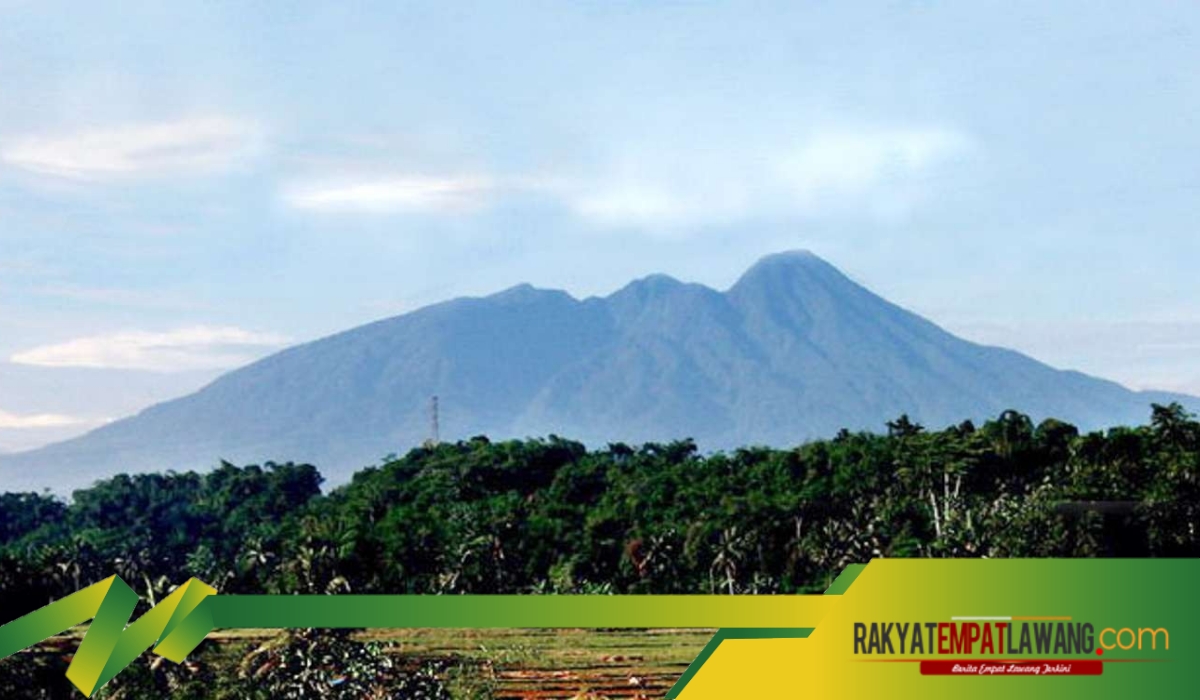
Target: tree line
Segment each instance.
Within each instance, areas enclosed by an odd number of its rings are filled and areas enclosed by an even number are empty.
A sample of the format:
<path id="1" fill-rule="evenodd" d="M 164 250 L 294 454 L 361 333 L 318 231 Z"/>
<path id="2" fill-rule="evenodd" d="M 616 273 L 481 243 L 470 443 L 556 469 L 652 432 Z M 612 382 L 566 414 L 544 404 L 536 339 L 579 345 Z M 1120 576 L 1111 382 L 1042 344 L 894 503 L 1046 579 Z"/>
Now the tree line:
<path id="1" fill-rule="evenodd" d="M 1085 433 L 1052 418 L 1038 424 L 1012 410 L 984 423 L 928 430 L 903 416 L 887 424 L 887 433 L 848 432 L 786 450 L 754 447 L 703 455 L 691 440 L 594 448 L 561 437 L 495 442 L 485 437 L 417 448 L 357 472 L 349 483 L 322 494 L 318 469 L 295 463 L 240 466 L 224 463 L 208 473 L 122 474 L 75 492 L 69 503 L 48 494 L 0 494 L 0 616 L 5 622 L 116 572 L 140 593 L 147 607 L 192 575 L 228 593 L 789 593 L 822 591 L 846 564 L 876 557 L 1005 557 L 1198 556 L 1197 511 L 1200 506 L 1200 424 L 1178 405 L 1154 406 L 1148 425 Z"/>

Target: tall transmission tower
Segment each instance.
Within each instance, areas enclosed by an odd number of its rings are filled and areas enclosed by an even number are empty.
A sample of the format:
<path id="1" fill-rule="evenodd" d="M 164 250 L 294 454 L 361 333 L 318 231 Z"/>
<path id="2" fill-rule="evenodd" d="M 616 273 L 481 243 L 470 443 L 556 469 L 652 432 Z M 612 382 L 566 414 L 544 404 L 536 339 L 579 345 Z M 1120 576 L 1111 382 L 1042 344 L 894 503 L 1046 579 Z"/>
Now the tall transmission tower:
<path id="1" fill-rule="evenodd" d="M 430 410 L 431 432 L 427 443 L 432 446 L 437 446 L 440 442 L 440 427 L 439 404 L 439 399 L 437 395 L 433 395 L 430 404 Z"/>

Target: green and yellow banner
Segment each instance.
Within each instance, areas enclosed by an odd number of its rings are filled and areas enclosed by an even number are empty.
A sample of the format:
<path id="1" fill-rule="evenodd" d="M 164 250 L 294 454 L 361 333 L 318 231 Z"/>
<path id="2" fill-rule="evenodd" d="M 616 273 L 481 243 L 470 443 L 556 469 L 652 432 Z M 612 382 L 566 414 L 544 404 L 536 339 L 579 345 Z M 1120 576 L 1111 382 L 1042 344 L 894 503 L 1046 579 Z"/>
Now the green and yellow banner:
<path id="1" fill-rule="evenodd" d="M 119 577 L 111 577 L 0 627 L 0 657 L 7 657 L 91 619 L 66 675 L 88 697 L 147 650 L 179 664 L 211 631 L 247 628 L 720 628 L 667 695 L 688 700 L 712 698 L 857 697 L 941 697 L 1008 698 L 1028 695 L 1066 698 L 1129 697 L 1191 697 L 1200 679 L 1200 607 L 1194 603 L 1200 580 L 1200 560 L 878 560 L 849 567 L 824 595 L 786 596 L 227 596 L 192 578 L 141 618 L 129 622 L 139 598 Z"/>

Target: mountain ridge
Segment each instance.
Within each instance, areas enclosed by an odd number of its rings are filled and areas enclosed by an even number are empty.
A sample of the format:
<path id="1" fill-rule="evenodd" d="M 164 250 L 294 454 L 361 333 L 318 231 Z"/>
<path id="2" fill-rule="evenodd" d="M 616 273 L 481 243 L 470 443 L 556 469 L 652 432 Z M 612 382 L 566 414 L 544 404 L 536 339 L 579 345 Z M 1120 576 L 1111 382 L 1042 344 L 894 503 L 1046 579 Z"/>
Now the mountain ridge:
<path id="1" fill-rule="evenodd" d="M 1147 420 L 1152 402 L 1181 401 L 1194 410 L 1200 399 L 1163 392 L 1138 392 L 1079 372 L 1055 369 L 1012 350 L 969 342 L 871 292 L 810 251 L 788 251 L 761 258 L 724 292 L 657 273 L 632 281 L 608 295 L 578 299 L 566 292 L 519 284 L 488 296 L 451 299 L 285 349 L 223 375 L 193 394 L 159 404 L 76 438 L 28 452 L 0 456 L 0 490 L 78 487 L 120 471 L 207 468 L 219 462 L 307 461 L 319 465 L 335 484 L 386 454 L 417 445 L 428 436 L 428 397 L 441 396 L 443 436 L 452 439 L 481 434 L 499 438 L 557 433 L 593 443 L 695 438 L 703 449 L 723 449 L 747 444 L 790 445 L 845 429 L 878 429 L 902 413 L 931 426 L 990 417 L 1014 408 L 1035 418 L 1056 417 L 1088 429 Z"/>

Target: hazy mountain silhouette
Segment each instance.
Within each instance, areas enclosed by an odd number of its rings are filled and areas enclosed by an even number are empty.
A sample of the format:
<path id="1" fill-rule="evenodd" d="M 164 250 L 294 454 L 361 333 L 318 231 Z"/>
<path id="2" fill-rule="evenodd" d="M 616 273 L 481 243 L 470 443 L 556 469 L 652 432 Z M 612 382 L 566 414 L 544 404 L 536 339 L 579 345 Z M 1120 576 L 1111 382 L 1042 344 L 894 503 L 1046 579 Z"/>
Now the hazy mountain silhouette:
<path id="1" fill-rule="evenodd" d="M 761 259 L 725 293 L 658 274 L 636 281 L 607 297 L 577 300 L 566 293 L 521 285 L 488 297 L 451 300 L 291 348 L 225 375 L 194 394 L 155 406 L 75 439 L 0 459 L 0 491 L 47 487 L 63 492 L 119 472 L 213 467 L 222 458 L 238 463 L 293 460 L 315 463 L 335 483 L 390 452 L 404 452 L 430 435 L 429 399 L 440 396 L 443 440 L 485 434 L 495 438 L 558 434 L 597 444 L 694 437 L 704 450 L 749 444 L 792 445 L 846 428 L 879 430 L 902 413 L 930 427 L 989 418 L 1013 407 L 1038 419 L 1054 416 L 1086 428 L 1145 423 L 1152 403 L 1179 400 L 1196 409 L 1200 400 L 1157 392 L 1138 392 L 1076 372 L 1056 370 L 1014 351 L 967 342 L 868 291 L 810 252 L 788 252 Z"/>

